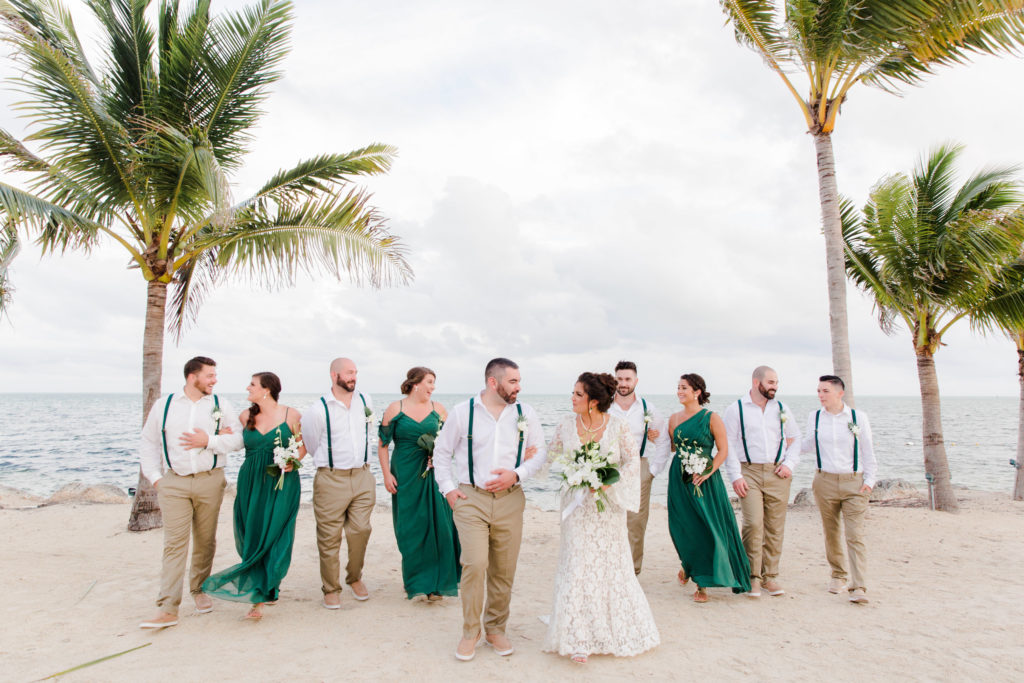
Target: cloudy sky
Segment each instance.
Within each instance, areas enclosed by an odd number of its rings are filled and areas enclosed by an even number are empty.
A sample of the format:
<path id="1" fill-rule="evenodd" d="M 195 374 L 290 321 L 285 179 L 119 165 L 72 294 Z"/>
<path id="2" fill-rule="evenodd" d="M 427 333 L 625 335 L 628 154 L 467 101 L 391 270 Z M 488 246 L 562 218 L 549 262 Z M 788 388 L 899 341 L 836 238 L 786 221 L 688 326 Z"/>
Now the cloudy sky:
<path id="1" fill-rule="evenodd" d="M 700 371 L 713 391 L 742 392 L 754 365 L 774 364 L 788 394 L 813 394 L 817 375 L 830 369 L 826 287 L 813 144 L 792 98 L 756 55 L 737 44 L 712 0 L 516 2 L 299 0 L 286 75 L 273 92 L 249 162 L 236 179 L 235 196 L 246 196 L 275 171 L 317 154 L 386 141 L 401 150 L 392 172 L 371 182 L 376 204 L 408 246 L 416 282 L 405 288 L 374 291 L 331 280 L 304 279 L 294 287 L 270 293 L 227 282 L 212 295 L 180 345 L 166 344 L 164 388 L 180 386 L 180 367 L 192 354 L 210 355 L 219 361 L 222 391 L 242 390 L 252 372 L 269 369 L 281 375 L 287 393 L 323 390 L 330 358 L 347 354 L 359 363 L 362 386 L 372 391 L 395 392 L 408 367 L 422 363 L 437 370 L 442 393 L 477 389 L 485 360 L 503 354 L 521 363 L 526 393 L 567 392 L 580 370 L 610 369 L 620 357 L 636 360 L 647 393 L 672 393 L 680 372 Z M 139 391 L 145 286 L 137 271 L 128 271 L 120 247 L 109 244 L 89 255 L 40 256 L 33 246 L 26 246 L 11 275 L 17 289 L 9 320 L 0 322 L 0 391 Z M 967 145 L 964 169 L 1024 162 L 1022 60 L 1008 57 L 943 71 L 900 98 L 858 86 L 844 107 L 834 138 L 840 190 L 862 205 L 872 184 L 887 173 L 907 170 L 931 145 L 954 139 Z M 879 332 L 869 299 L 849 290 L 854 370 L 859 394 L 915 395 L 918 385 L 911 345 L 905 330 L 890 338 Z M 937 359 L 941 389 L 948 395 L 1016 395 L 1015 347 L 1002 337 L 977 338 L 965 326 L 951 334 Z M 0 90 L 0 125 L 20 137 L 27 129 L 10 109 L 17 96 Z M 247 3 L 220 0 L 214 10 Z M 7 60 L 0 63 L 4 78 L 14 70 Z"/>

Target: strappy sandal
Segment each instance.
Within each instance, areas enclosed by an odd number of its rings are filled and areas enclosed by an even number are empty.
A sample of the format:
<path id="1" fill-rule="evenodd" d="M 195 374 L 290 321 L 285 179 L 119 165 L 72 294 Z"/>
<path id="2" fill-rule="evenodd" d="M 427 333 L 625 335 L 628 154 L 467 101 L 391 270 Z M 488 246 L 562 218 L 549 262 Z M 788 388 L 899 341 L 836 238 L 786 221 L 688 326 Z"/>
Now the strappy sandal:
<path id="1" fill-rule="evenodd" d="M 570 656 L 570 660 L 577 664 L 587 664 L 588 655 L 585 653 L 575 653 Z"/>
<path id="2" fill-rule="evenodd" d="M 262 610 L 254 607 L 249 610 L 249 612 L 245 615 L 244 619 L 256 622 L 260 621 L 263 617 Z"/>
<path id="3" fill-rule="evenodd" d="M 678 581 L 681 586 L 685 586 L 689 581 L 689 577 L 684 569 L 680 569 L 677 576 Z"/>
<path id="4" fill-rule="evenodd" d="M 704 603 L 708 602 L 709 598 L 704 588 L 698 587 L 694 593 L 693 598 L 696 603 Z"/>

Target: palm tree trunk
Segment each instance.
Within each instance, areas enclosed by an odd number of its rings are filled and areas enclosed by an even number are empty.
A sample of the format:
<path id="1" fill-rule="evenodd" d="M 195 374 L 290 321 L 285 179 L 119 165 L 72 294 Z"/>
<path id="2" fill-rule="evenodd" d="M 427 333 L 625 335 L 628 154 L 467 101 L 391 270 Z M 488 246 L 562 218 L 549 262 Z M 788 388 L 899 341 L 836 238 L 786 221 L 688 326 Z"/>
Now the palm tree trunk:
<path id="1" fill-rule="evenodd" d="M 1018 373 L 1020 388 L 1017 452 L 1016 458 L 1017 466 L 1013 496 L 1013 500 L 1018 501 L 1024 500 L 1024 468 L 1022 464 L 1024 460 L 1024 332 L 1018 332 L 1016 338 L 1018 361 Z"/>
<path id="2" fill-rule="evenodd" d="M 850 354 L 846 294 L 846 276 L 838 191 L 835 175 L 835 163 L 830 134 L 817 132 L 814 136 L 816 152 L 823 233 L 825 238 L 828 294 L 829 298 L 829 316 L 834 374 L 842 378 L 845 384 L 844 401 L 851 406 L 855 406 L 853 386 L 852 367 Z"/>
<path id="3" fill-rule="evenodd" d="M 951 484 L 951 477 L 943 437 L 941 419 L 940 398 L 933 354 L 928 348 L 915 348 L 916 353 L 922 408 L 922 436 L 925 471 L 934 477 L 934 497 L 936 510 L 958 512 L 959 505 Z"/>
<path id="4" fill-rule="evenodd" d="M 167 284 L 158 280 L 148 282 L 143 348 L 143 411 L 142 418 L 144 422 L 152 406 L 160 396 L 161 386 L 166 297 Z M 140 474 L 128 525 L 130 531 L 144 531 L 162 526 L 162 516 L 158 503 L 156 490 L 142 474 L 140 469 Z"/>

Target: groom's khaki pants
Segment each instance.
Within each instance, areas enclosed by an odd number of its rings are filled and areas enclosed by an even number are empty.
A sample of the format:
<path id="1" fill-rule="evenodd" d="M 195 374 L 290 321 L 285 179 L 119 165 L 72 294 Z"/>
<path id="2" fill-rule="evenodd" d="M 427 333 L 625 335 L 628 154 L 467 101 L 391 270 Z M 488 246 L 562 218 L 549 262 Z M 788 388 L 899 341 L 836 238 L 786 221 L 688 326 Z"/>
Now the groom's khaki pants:
<path id="1" fill-rule="evenodd" d="M 827 558 L 831 568 L 831 577 L 839 579 L 848 579 L 848 587 L 851 591 L 858 588 L 866 590 L 866 553 L 864 537 L 864 521 L 869 499 L 869 493 L 860 491 L 863 485 L 863 474 L 859 472 L 838 474 L 819 471 L 815 477 L 812 488 L 822 521 Z M 843 543 L 844 530 L 846 550 L 849 554 L 851 573 L 847 574 Z"/>
<path id="2" fill-rule="evenodd" d="M 169 470 L 159 480 L 157 486 L 158 501 L 161 509 L 164 528 L 164 543 L 160 589 L 157 605 L 162 612 L 177 615 L 182 597 L 182 581 L 185 573 L 190 533 L 193 547 L 189 582 L 191 594 L 201 593 L 203 581 L 210 576 L 216 547 L 216 530 L 226 482 L 223 467 L 182 477 Z"/>
<path id="3" fill-rule="evenodd" d="M 491 493 L 463 483 L 459 488 L 468 497 L 456 499 L 453 515 L 461 546 L 462 575 L 460 589 L 464 620 L 463 638 L 474 638 L 480 633 L 481 614 L 485 612 L 483 620 L 485 634 L 505 634 L 512 588 L 522 536 L 525 496 L 521 486 L 517 485 L 504 491 Z"/>
<path id="4" fill-rule="evenodd" d="M 783 543 L 785 522 L 792 479 L 779 477 L 773 473 L 777 465 L 770 463 L 752 463 L 741 462 L 741 473 L 748 486 L 748 494 L 739 500 L 743 516 L 742 540 L 750 565 L 750 575 L 752 579 L 769 580 L 778 576 Z"/>
<path id="5" fill-rule="evenodd" d="M 371 516 L 376 500 L 375 479 L 367 464 L 361 467 L 345 470 L 322 467 L 318 469 L 314 479 L 312 504 L 316 521 L 316 531 L 323 593 L 328 594 L 341 592 L 339 555 L 343 531 L 348 543 L 348 559 L 345 583 L 350 584 L 361 580 L 366 550 L 371 531 Z"/>
<path id="6" fill-rule="evenodd" d="M 640 575 L 644 550 L 645 533 L 648 523 L 651 488 L 654 477 L 650 473 L 648 457 L 641 457 L 641 490 L 640 505 L 637 513 L 627 512 L 627 527 L 635 574 Z"/>

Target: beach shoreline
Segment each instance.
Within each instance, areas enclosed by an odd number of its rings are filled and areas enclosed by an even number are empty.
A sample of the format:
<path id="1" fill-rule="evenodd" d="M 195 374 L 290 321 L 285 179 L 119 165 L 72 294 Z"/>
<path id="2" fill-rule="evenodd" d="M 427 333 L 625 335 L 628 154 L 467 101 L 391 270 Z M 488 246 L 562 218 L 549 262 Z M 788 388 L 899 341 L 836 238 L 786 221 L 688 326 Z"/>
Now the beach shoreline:
<path id="1" fill-rule="evenodd" d="M 364 576 L 372 599 L 359 604 L 345 591 L 340 611 L 322 610 L 312 509 L 300 507 L 292 566 L 282 586 L 282 597 L 259 624 L 241 621 L 245 606 L 218 601 L 212 614 L 196 615 L 186 594 L 178 626 L 159 632 L 138 630 L 138 622 L 154 613 L 163 533 L 125 531 L 129 505 L 72 503 L 0 511 L 0 533 L 7 543 L 0 570 L 12 586 L 2 612 L 9 626 L 2 647 L 5 679 L 33 681 L 110 654 L 145 647 L 66 675 L 67 680 L 298 680 L 372 680 L 405 676 L 431 680 L 470 675 L 502 679 L 675 678 L 680 671 L 728 679 L 802 680 L 878 678 L 1014 680 L 1024 676 L 1024 652 L 1019 646 L 1020 624 L 1024 622 L 1024 588 L 1014 570 L 1024 562 L 1024 506 L 1005 494 L 960 490 L 963 508 L 960 514 L 935 513 L 915 501 L 910 508 L 873 503 L 868 513 L 869 606 L 855 606 L 825 590 L 828 575 L 818 514 L 814 507 L 790 507 L 781 577 L 787 595 L 754 600 L 711 588 L 711 603 L 698 606 L 674 580 L 678 562 L 669 538 L 664 506 L 653 505 L 641 580 L 662 636 L 660 647 L 630 660 L 595 655 L 583 669 L 539 649 L 545 628 L 538 618 L 549 609 L 559 543 L 559 514 L 528 507 L 513 599 L 509 635 L 518 652 L 503 658 L 482 647 L 472 663 L 459 663 L 451 656 L 460 633 L 461 611 L 457 597 L 437 604 L 405 600 L 389 510 L 375 510 Z M 237 562 L 232 536 L 231 498 L 226 498 L 220 514 L 215 571 Z"/>

